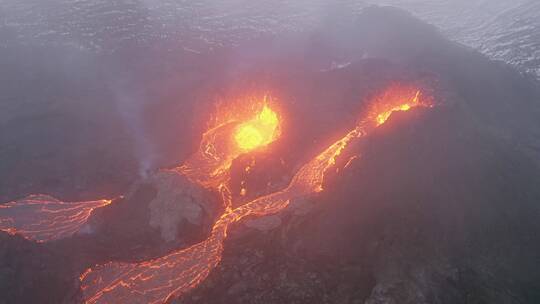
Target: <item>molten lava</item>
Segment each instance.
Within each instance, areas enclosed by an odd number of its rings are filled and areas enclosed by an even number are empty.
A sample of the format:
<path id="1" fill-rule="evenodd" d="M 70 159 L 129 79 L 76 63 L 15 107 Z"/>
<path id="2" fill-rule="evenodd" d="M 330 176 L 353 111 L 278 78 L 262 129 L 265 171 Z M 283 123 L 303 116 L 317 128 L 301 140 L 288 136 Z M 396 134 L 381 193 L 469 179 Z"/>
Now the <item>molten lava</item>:
<path id="1" fill-rule="evenodd" d="M 241 103 L 244 109 L 230 108 L 220 115 L 226 116 L 222 121 L 204 134 L 200 150 L 182 166 L 174 170 L 207 187 L 212 188 L 221 192 L 226 191 L 229 170 L 233 160 L 239 156 L 254 149 L 263 147 L 275 141 L 279 135 L 280 122 L 278 114 L 270 108 L 269 97 L 259 98 L 248 98 Z M 47 195 L 32 195 L 26 198 L 0 205 L 0 230 L 13 234 L 19 234 L 28 239 L 40 242 L 46 242 L 69 237 L 80 230 L 95 209 L 109 205 L 112 200 L 101 200 L 82 202 L 64 202 Z"/>
<path id="2" fill-rule="evenodd" d="M 278 135 L 279 120 L 277 114 L 266 105 L 265 104 L 261 111 L 255 118 L 240 125 L 237 128 L 234 135 L 235 140 L 238 146 L 241 150 L 248 151 L 267 145 L 275 140 Z"/>
<path id="3" fill-rule="evenodd" d="M 279 212 L 287 207 L 291 201 L 304 198 L 322 190 L 326 172 L 337 164 L 337 158 L 352 141 L 367 134 L 373 129 L 383 124 L 397 111 L 406 111 L 419 106 L 431 106 L 430 100 L 423 98 L 418 88 L 393 86 L 372 101 L 372 108 L 358 125 L 301 167 L 284 189 L 255 199 L 243 205 L 233 209 L 229 190 L 230 170 L 233 160 L 241 155 L 268 145 L 280 136 L 280 117 L 270 106 L 267 98 L 250 100 L 247 107 L 248 111 L 227 108 L 225 118 L 217 120 L 216 124 L 203 134 L 199 150 L 180 167 L 173 169 L 175 173 L 184 175 L 194 182 L 221 193 L 225 210 L 213 226 L 210 236 L 204 241 L 187 248 L 178 250 L 159 258 L 136 263 L 111 262 L 88 269 L 80 277 L 85 303 L 162 303 L 185 293 L 200 284 L 220 262 L 229 225 L 249 216 L 263 216 Z M 110 204 L 111 200 L 75 203 L 65 203 L 47 196 L 32 196 L 24 200 L 0 205 L 0 229 L 12 233 L 18 233 L 32 240 L 45 241 L 67 237 L 78 231 L 87 220 L 94 209 Z M 348 167 L 357 156 L 349 157 L 343 168 Z"/>
<path id="4" fill-rule="evenodd" d="M 89 269 L 80 277 L 86 303 L 164 303 L 187 292 L 206 279 L 208 275 L 220 262 L 229 225 L 239 221 L 248 216 L 262 216 L 276 213 L 287 207 L 292 200 L 301 199 L 314 193 L 322 191 L 325 173 L 336 164 L 337 158 L 351 141 L 368 133 L 365 126 L 372 125 L 378 126 L 385 122 L 395 111 L 405 111 L 422 104 L 418 102 L 420 93 L 416 93 L 410 100 L 399 99 L 402 103 L 396 103 L 392 94 L 379 100 L 385 104 L 376 104 L 382 111 L 363 120 L 360 124 L 300 168 L 287 187 L 279 191 L 260 197 L 234 209 L 231 208 L 230 196 L 225 183 L 220 186 L 223 191 L 226 209 L 223 215 L 217 220 L 208 239 L 198 244 L 182 249 L 160 258 L 139 263 L 124 263 L 112 262 Z M 239 146 L 248 149 L 258 148 L 258 143 L 264 142 L 261 134 L 253 135 L 259 131 L 250 130 L 252 121 L 239 125 L 235 132 L 235 139 Z M 349 165 L 357 157 L 351 157 L 345 166 Z"/>
<path id="5" fill-rule="evenodd" d="M 432 107 L 432 100 L 427 97 L 421 99 L 421 91 L 414 87 L 401 85 L 393 85 L 381 94 L 375 97 L 372 106 L 370 113 L 371 118 L 375 121 L 376 126 L 379 126 L 385 123 L 394 112 L 407 111 L 415 107 Z"/>
<path id="6" fill-rule="evenodd" d="M 23 199 L 0 205 L 0 230 L 13 234 L 18 234 L 30 240 L 38 242 L 44 242 L 56 240 L 68 237 L 79 231 L 82 226 L 86 223 L 93 210 L 110 204 L 112 200 L 103 200 L 79 202 L 64 202 L 46 195 L 31 195 Z"/>
<path id="7" fill-rule="evenodd" d="M 380 125 L 386 122 L 393 112 L 402 111 L 406 111 L 410 110 L 412 106 L 411 105 L 407 103 L 408 104 L 403 104 L 399 106 L 395 107 L 390 110 L 383 113 L 377 115 L 377 124 Z"/>
<path id="8" fill-rule="evenodd" d="M 235 106 L 223 107 L 219 115 L 226 118 L 217 119 L 220 122 L 203 134 L 200 149 L 181 166 L 176 169 L 195 182 L 208 188 L 217 189 L 228 182 L 229 170 L 234 159 L 253 150 L 262 148 L 274 142 L 280 136 L 280 122 L 279 115 L 269 106 L 269 97 L 259 98 L 248 98 L 239 105 L 251 111 L 237 110 Z"/>
<path id="9" fill-rule="evenodd" d="M 86 303 L 162 303 L 172 298 L 182 294 L 196 286 L 206 278 L 212 269 L 216 267 L 220 261 L 224 243 L 229 225 L 251 215 L 262 216 L 276 213 L 287 207 L 290 201 L 304 197 L 321 190 L 325 172 L 335 164 L 335 159 L 351 140 L 363 134 L 359 130 L 354 129 L 301 168 L 294 177 L 288 187 L 280 191 L 261 197 L 234 209 L 227 209 L 214 226 L 209 238 L 201 243 L 172 253 L 161 258 L 140 263 L 119 263 L 111 262 L 86 271 L 81 277 Z"/>

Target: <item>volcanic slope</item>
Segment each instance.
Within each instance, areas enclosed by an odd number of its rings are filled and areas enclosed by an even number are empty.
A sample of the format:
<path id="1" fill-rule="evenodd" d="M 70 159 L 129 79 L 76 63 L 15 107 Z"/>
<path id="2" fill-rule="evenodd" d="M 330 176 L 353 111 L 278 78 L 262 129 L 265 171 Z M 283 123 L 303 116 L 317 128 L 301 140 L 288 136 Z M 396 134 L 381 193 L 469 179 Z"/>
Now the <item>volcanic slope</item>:
<path id="1" fill-rule="evenodd" d="M 347 42 L 369 54 L 423 73 L 435 73 L 439 97 L 445 101 L 443 105 L 429 111 L 418 111 L 395 114 L 380 128 L 369 136 L 360 161 L 354 161 L 339 175 L 329 181 L 325 192 L 306 207 L 237 228 L 242 234 L 226 242 L 221 266 L 196 289 L 174 303 L 315 303 L 535 303 L 539 301 L 540 211 L 537 203 L 540 199 L 539 107 L 540 93 L 538 83 L 505 66 L 490 61 L 479 54 L 447 41 L 431 27 L 421 23 L 402 11 L 389 8 L 369 8 L 359 19 L 353 32 L 356 42 Z M 353 63 L 335 74 L 357 69 L 357 64 Z"/>

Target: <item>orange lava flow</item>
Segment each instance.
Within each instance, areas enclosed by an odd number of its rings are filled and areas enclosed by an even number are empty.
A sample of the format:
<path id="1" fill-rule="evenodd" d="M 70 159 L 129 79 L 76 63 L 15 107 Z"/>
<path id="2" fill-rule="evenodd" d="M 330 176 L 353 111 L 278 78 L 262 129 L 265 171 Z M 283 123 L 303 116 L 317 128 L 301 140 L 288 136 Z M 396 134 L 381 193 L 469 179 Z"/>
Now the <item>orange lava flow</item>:
<path id="1" fill-rule="evenodd" d="M 415 94 L 414 98 L 413 98 L 409 101 L 405 103 L 397 105 L 386 111 L 378 114 L 376 118 L 377 125 L 381 125 L 386 122 L 393 112 L 402 111 L 407 111 L 414 107 L 418 105 L 420 91 L 417 91 Z"/>
<path id="2" fill-rule="evenodd" d="M 421 91 L 416 88 L 411 86 L 393 85 L 374 98 L 370 112 L 370 119 L 374 121 L 377 126 L 384 124 L 394 112 L 407 111 L 415 107 L 432 107 L 433 103 L 430 97 L 422 96 Z"/>
<path id="3" fill-rule="evenodd" d="M 369 116 L 356 127 L 301 167 L 294 176 L 288 186 L 282 190 L 260 197 L 234 209 L 230 208 L 230 202 L 224 204 L 228 207 L 224 213 L 216 222 L 209 237 L 204 241 L 190 247 L 176 251 L 163 257 L 138 263 L 124 263 L 112 262 L 89 269 L 81 275 L 83 293 L 86 303 L 164 303 L 187 292 L 206 279 L 207 275 L 220 263 L 223 250 L 223 243 L 227 236 L 227 230 L 229 225 L 251 215 L 262 216 L 279 212 L 288 206 L 291 201 L 302 198 L 323 190 L 323 185 L 325 173 L 336 164 L 336 159 L 348 145 L 351 141 L 366 134 L 366 125 L 382 125 L 395 111 L 405 111 L 422 104 L 418 102 L 420 93 L 416 93 L 412 100 L 403 100 L 402 104 L 394 104 L 395 95 L 390 94 L 391 103 L 386 96 L 377 106 L 381 111 L 374 116 Z M 377 118 L 384 113 L 384 121 Z M 231 199 L 225 194 L 223 199 Z M 346 166 L 355 158 L 349 160 Z M 227 188 L 222 184 L 223 189 Z"/>
<path id="4" fill-rule="evenodd" d="M 81 278 L 86 303 L 163 303 L 186 292 L 204 280 L 220 261 L 228 226 L 250 215 L 262 216 L 278 212 L 285 208 L 291 200 L 300 198 L 321 190 L 325 172 L 335 164 L 335 159 L 353 138 L 357 137 L 361 134 L 356 128 L 302 167 L 293 178 L 289 186 L 283 190 L 259 198 L 237 208 L 227 210 L 215 224 L 209 238 L 202 242 L 191 247 L 177 251 L 161 258 L 140 263 L 110 263 L 99 266 L 86 272 Z"/>
<path id="5" fill-rule="evenodd" d="M 248 216 L 262 216 L 280 212 L 292 202 L 322 191 L 326 173 L 337 164 L 336 160 L 352 141 L 365 135 L 373 129 L 387 122 L 393 113 L 431 104 L 416 87 L 393 86 L 373 100 L 371 109 L 358 125 L 302 166 L 284 189 L 259 197 L 233 210 L 229 188 L 230 170 L 233 161 L 243 154 L 266 147 L 277 139 L 281 133 L 280 117 L 267 98 L 249 100 L 246 111 L 230 108 L 225 109 L 225 115 L 204 133 L 198 151 L 181 166 L 172 171 L 184 175 L 197 184 L 221 192 L 225 211 L 215 223 L 209 236 L 206 240 L 187 248 L 178 250 L 159 258 L 135 263 L 111 262 L 88 269 L 80 277 L 85 303 L 164 303 L 187 292 L 201 283 L 220 262 L 229 225 L 239 221 Z M 31 240 L 43 242 L 69 237 L 80 230 L 95 209 L 111 204 L 111 200 L 102 200 L 72 203 L 63 202 L 46 195 L 33 195 L 21 200 L 0 205 L 0 230 L 21 235 Z M 352 156 L 344 167 L 348 166 L 358 157 Z"/>
<path id="6" fill-rule="evenodd" d="M 110 204 L 112 200 L 102 200 L 79 202 L 64 202 L 47 195 L 31 195 L 23 199 L 0 205 L 0 229 L 11 234 L 18 234 L 30 240 L 38 242 L 46 242 L 60 239 L 68 237 L 79 231 L 82 226 L 86 223 L 93 210 Z"/>

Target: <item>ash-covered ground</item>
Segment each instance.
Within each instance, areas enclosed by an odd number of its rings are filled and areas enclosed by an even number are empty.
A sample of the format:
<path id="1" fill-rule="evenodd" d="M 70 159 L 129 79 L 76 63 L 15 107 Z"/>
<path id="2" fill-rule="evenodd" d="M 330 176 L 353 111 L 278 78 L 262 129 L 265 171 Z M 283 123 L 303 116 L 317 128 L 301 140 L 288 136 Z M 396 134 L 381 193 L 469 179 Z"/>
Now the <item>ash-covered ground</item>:
<path id="1" fill-rule="evenodd" d="M 88 230 L 69 239 L 38 245 L 17 237 L 0 234 L 0 303 L 80 303 L 79 274 L 88 267 L 111 260 L 134 261 L 157 257 L 204 239 L 221 209 L 214 195 L 184 181 L 153 173 L 156 168 L 179 164 L 196 148 L 215 100 L 249 90 L 270 90 L 286 108 L 283 137 L 261 154 L 253 155 L 258 161 L 252 173 L 253 188 L 264 194 L 270 181 L 280 188 L 303 162 L 352 126 L 365 108 L 363 101 L 393 82 L 411 83 L 433 94 L 438 106 L 393 115 L 389 121 L 346 153 L 361 155 L 338 175 L 328 176 L 323 194 L 298 202 L 281 214 L 243 221 L 232 228 L 222 261 L 205 282 L 173 303 L 538 303 L 540 299 L 540 205 L 540 86 L 537 80 L 447 39 L 441 32 L 400 9 L 370 7 L 343 21 L 338 11 L 329 14 L 326 22 L 307 31 L 285 31 L 246 38 L 232 44 L 201 51 L 169 52 L 180 42 L 163 38 L 149 46 L 136 45 L 111 52 L 66 51 L 65 46 L 19 46 L 2 48 L 2 110 L 0 114 L 1 199 L 5 201 L 33 193 L 49 193 L 65 199 L 89 199 L 126 193 L 126 197 L 93 215 Z M 172 197 L 180 203 L 171 207 L 166 198 Z"/>

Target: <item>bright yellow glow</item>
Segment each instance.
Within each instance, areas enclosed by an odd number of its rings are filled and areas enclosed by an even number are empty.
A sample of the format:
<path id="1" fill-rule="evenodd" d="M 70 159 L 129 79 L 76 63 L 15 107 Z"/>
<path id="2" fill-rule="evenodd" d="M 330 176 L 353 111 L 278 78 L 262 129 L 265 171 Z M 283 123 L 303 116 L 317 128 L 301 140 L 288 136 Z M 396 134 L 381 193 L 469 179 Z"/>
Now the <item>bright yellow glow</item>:
<path id="1" fill-rule="evenodd" d="M 263 137 L 259 130 L 251 124 L 247 124 L 240 127 L 238 131 L 236 132 L 235 139 L 238 145 L 242 149 L 247 150 L 251 150 L 261 145 L 263 141 Z"/>
<path id="2" fill-rule="evenodd" d="M 236 130 L 234 135 L 234 139 L 237 145 L 241 150 L 248 151 L 264 146 L 272 142 L 278 135 L 279 120 L 277 114 L 266 105 L 265 105 L 259 114 L 253 119 L 239 125 Z"/>
<path id="3" fill-rule="evenodd" d="M 269 126 L 277 127 L 279 121 L 278 120 L 277 114 L 273 111 L 266 105 L 265 105 L 262 110 L 259 114 L 258 116 L 258 120 L 263 124 Z"/>
<path id="4" fill-rule="evenodd" d="M 419 105 L 419 96 L 420 92 L 418 91 L 417 90 L 416 94 L 413 99 L 403 104 L 395 106 L 388 110 L 378 114 L 376 117 L 376 120 L 377 126 L 384 124 L 392 114 L 393 113 L 399 111 L 407 111 L 411 109 L 411 108 Z"/>

